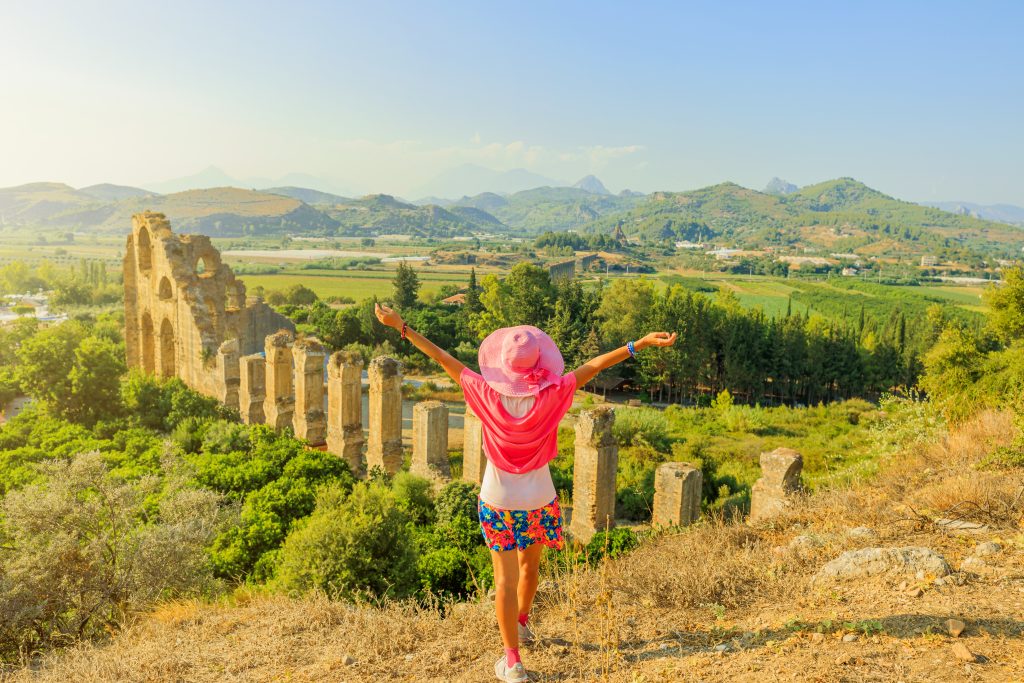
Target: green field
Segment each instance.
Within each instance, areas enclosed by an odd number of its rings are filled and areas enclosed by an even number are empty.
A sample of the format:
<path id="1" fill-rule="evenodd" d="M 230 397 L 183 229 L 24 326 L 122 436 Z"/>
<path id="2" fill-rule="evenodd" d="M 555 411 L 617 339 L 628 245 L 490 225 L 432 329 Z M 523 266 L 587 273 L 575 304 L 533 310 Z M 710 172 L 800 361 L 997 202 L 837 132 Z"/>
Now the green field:
<path id="1" fill-rule="evenodd" d="M 302 285 L 312 290 L 321 298 L 344 296 L 351 298 L 357 302 L 373 296 L 386 297 L 392 293 L 393 287 L 392 282 L 394 275 L 392 271 L 330 271 L 305 270 L 271 274 L 249 275 L 238 275 L 249 290 L 261 285 L 266 291 L 285 290 L 295 285 Z M 420 294 L 431 294 L 447 283 L 461 287 L 467 283 L 467 278 L 438 273 L 417 271 L 421 284 Z"/>

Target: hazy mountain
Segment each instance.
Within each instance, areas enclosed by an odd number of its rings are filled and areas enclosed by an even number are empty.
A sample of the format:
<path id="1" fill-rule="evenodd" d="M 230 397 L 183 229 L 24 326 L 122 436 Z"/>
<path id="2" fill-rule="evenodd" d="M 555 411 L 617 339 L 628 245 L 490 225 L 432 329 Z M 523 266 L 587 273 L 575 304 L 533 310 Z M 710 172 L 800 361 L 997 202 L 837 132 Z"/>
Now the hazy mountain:
<path id="1" fill-rule="evenodd" d="M 781 195 L 789 194 L 796 191 L 799 188 L 795 185 L 777 177 L 773 177 L 766 186 L 764 192 L 768 194 Z"/>
<path id="2" fill-rule="evenodd" d="M 922 204 L 960 215 L 972 216 L 976 218 L 1001 222 L 1016 225 L 1024 225 L 1024 207 L 1007 204 L 984 205 L 967 202 L 923 202 Z"/>
<path id="3" fill-rule="evenodd" d="M 351 202 L 349 198 L 334 194 L 304 187 L 286 186 L 284 187 L 277 187 L 267 188 L 260 191 L 262 192 L 281 195 L 297 199 L 311 205 L 315 205 L 322 204 L 327 205 Z"/>
<path id="4" fill-rule="evenodd" d="M 140 188 L 103 183 L 77 189 L 78 192 L 98 200 L 105 201 L 118 201 L 131 198 L 141 197 L 154 196 L 154 193 Z"/>
<path id="5" fill-rule="evenodd" d="M 465 164 L 444 171 L 410 194 L 418 196 L 454 197 L 471 196 L 486 192 L 508 194 L 542 186 L 555 186 L 563 184 L 556 181 L 524 169 L 514 169 L 506 171 L 499 171 L 473 164 Z"/>
<path id="6" fill-rule="evenodd" d="M 167 194 L 195 189 L 204 189 L 222 187 L 235 187 L 245 189 L 252 189 L 262 187 L 287 188 L 291 187 L 306 188 L 330 194 L 339 194 L 341 189 L 325 179 L 302 173 L 290 173 L 278 178 L 257 177 L 239 178 L 232 177 L 216 166 L 210 166 L 195 174 L 159 182 L 145 184 L 146 189 L 163 194 Z"/>
<path id="7" fill-rule="evenodd" d="M 600 180 L 595 175 L 588 175 L 575 183 L 572 187 L 574 188 L 581 189 L 594 194 L 607 195 L 611 194 Z"/>

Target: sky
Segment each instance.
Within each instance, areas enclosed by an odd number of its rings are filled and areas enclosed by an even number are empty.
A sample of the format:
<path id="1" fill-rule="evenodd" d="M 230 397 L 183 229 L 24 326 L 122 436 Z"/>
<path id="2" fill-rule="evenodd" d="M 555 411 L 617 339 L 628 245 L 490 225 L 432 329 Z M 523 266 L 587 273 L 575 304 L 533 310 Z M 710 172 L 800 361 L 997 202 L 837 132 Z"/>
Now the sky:
<path id="1" fill-rule="evenodd" d="M 1024 2 L 627 2 L 527 0 L 516 2 L 191 2 L 19 2 L 0 0 L 0 187 L 45 180 L 80 186 L 102 182 L 139 185 L 190 175 L 213 164 L 235 178 L 279 178 L 293 173 L 310 174 L 347 193 L 385 192 L 412 198 L 438 174 L 467 163 L 499 170 L 522 168 L 566 183 L 594 173 L 612 190 L 688 190 L 729 180 L 759 190 L 775 175 L 801 186 L 847 175 L 903 200 L 1024 203 Z"/>

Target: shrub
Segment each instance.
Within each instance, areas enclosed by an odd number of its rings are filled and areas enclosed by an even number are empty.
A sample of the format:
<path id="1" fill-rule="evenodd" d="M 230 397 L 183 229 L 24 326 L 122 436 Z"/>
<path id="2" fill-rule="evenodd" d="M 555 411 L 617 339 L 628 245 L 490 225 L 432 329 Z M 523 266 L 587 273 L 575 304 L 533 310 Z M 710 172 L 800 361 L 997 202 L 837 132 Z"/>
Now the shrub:
<path id="1" fill-rule="evenodd" d="M 619 527 L 606 531 L 600 531 L 596 533 L 586 547 L 587 556 L 591 562 L 596 562 L 604 558 L 612 558 L 622 555 L 635 548 L 639 543 L 638 537 L 631 529 Z"/>
<path id="2" fill-rule="evenodd" d="M 478 521 L 478 496 L 479 490 L 477 486 L 463 481 L 452 481 L 443 488 L 438 495 L 434 504 L 437 525 L 451 524 L 454 520 L 461 518 L 467 519 L 475 525 Z"/>
<path id="3" fill-rule="evenodd" d="M 399 598 L 411 595 L 417 587 L 416 553 L 410 517 L 398 504 L 394 491 L 379 483 L 359 482 L 346 497 L 333 486 L 319 495 L 316 510 L 307 518 L 300 521 L 288 536 L 279 553 L 277 580 L 281 588 L 298 593 L 320 590 L 335 598 L 353 599 L 358 597 Z"/>
<path id="4" fill-rule="evenodd" d="M 46 485 L 32 485 L 8 494 L 2 503 L 4 548 L 0 561 L 0 655 L 11 657 L 81 638 L 105 635 L 119 626 L 132 611 L 145 608 L 159 598 L 206 594 L 216 589 L 204 548 L 225 520 L 217 494 L 202 490 L 173 488 L 164 495 L 152 516 L 143 522 L 144 500 L 161 485 L 154 476 L 127 483 L 110 477 L 99 453 L 93 452 L 48 466 Z"/>
<path id="5" fill-rule="evenodd" d="M 668 423 L 665 416 L 661 411 L 651 408 L 637 408 L 633 409 L 619 409 L 615 411 L 615 420 L 613 426 L 613 435 L 621 446 L 629 446 L 647 444 L 660 451 L 667 451 L 670 447 L 671 441 L 668 431 Z"/>
<path id="6" fill-rule="evenodd" d="M 415 524 L 430 524 L 434 519 L 434 506 L 430 481 L 403 470 L 395 474 L 391 483 L 397 505 L 404 511 Z"/>

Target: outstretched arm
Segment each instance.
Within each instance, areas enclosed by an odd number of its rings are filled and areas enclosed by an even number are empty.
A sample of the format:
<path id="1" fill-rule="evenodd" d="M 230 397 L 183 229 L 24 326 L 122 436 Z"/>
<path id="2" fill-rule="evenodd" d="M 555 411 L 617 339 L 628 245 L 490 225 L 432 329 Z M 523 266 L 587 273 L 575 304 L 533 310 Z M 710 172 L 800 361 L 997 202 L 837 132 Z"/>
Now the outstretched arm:
<path id="1" fill-rule="evenodd" d="M 577 389 L 582 388 L 602 370 L 609 368 L 630 357 L 629 351 L 626 345 L 623 346 L 592 359 L 573 371 L 576 377 Z M 664 347 L 672 345 L 676 339 L 678 333 L 652 332 L 634 343 L 634 349 L 638 351 L 644 348 L 653 347 Z"/>
<path id="2" fill-rule="evenodd" d="M 456 385 L 461 386 L 460 381 L 461 372 L 465 366 L 450 354 L 407 326 L 406 331 L 406 336 L 415 346 L 429 357 L 441 365 L 450 377 L 455 381 Z M 377 303 L 375 307 L 375 313 L 379 321 L 383 324 L 401 331 L 403 324 L 401 316 L 391 308 Z"/>

